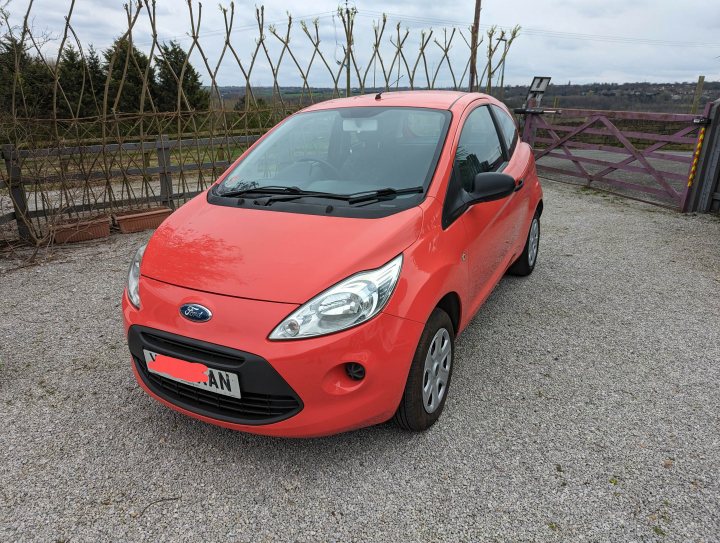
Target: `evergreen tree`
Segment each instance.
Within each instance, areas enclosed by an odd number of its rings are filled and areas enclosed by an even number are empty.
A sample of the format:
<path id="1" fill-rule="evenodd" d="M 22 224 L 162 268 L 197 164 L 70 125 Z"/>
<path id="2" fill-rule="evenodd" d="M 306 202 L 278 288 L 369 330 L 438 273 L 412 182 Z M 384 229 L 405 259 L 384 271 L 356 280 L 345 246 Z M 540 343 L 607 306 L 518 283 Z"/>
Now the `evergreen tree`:
<path id="1" fill-rule="evenodd" d="M 86 66 L 88 77 L 88 81 L 86 85 L 90 94 L 88 95 L 89 99 L 88 109 L 83 114 L 83 116 L 93 116 L 102 114 L 104 91 L 107 74 L 102 64 L 100 57 L 91 43 L 88 49 L 86 60 Z"/>
<path id="2" fill-rule="evenodd" d="M 52 73 L 40 58 L 31 56 L 24 45 L 14 38 L 8 37 L 0 40 L 0 111 L 8 113 L 12 110 L 14 100 L 17 116 L 46 118 L 52 114 L 52 98 L 54 78 Z M 16 78 L 16 58 L 18 63 L 19 77 Z M 15 81 L 15 97 L 12 96 Z"/>
<path id="3" fill-rule="evenodd" d="M 84 62 L 78 51 L 71 46 L 63 50 L 58 68 L 59 74 L 59 82 L 62 92 L 58 91 L 57 104 L 58 102 L 58 115 L 67 118 L 71 118 L 83 113 L 89 96 L 92 101 L 91 93 L 84 67 Z"/>
<path id="4" fill-rule="evenodd" d="M 58 93 L 58 114 L 62 117 L 93 117 L 101 114 L 106 76 L 101 62 L 96 50 L 91 45 L 85 58 L 79 52 L 71 46 L 65 48 L 61 57 L 59 67 L 59 79 L 64 95 Z"/>
<path id="5" fill-rule="evenodd" d="M 161 53 L 156 61 L 156 65 L 158 76 L 158 93 L 157 106 L 159 111 L 177 111 L 178 81 L 181 75 L 183 66 L 187 58 L 187 53 L 174 41 L 170 41 L 169 44 L 160 45 Z M 180 104 L 181 111 L 189 107 L 195 110 L 207 110 L 210 102 L 210 96 L 208 91 L 202 88 L 199 72 L 188 62 L 183 76 L 182 89 L 186 99 L 181 99 Z"/>
<path id="6" fill-rule="evenodd" d="M 12 96 L 13 82 L 15 71 L 15 43 L 9 39 L 4 39 L 0 41 L 0 115 L 8 113 L 12 110 Z"/>
<path id="7" fill-rule="evenodd" d="M 129 43 L 127 39 L 118 38 L 103 54 L 105 60 L 104 67 L 105 72 L 110 74 L 110 82 L 108 100 L 108 113 L 110 113 L 117 99 L 117 112 L 128 113 L 139 112 L 145 74 L 149 61 L 147 56 Z M 156 94 L 155 70 L 151 67 L 148 73 L 148 82 L 144 105 L 144 111 L 152 111 L 150 97 L 155 98 Z"/>

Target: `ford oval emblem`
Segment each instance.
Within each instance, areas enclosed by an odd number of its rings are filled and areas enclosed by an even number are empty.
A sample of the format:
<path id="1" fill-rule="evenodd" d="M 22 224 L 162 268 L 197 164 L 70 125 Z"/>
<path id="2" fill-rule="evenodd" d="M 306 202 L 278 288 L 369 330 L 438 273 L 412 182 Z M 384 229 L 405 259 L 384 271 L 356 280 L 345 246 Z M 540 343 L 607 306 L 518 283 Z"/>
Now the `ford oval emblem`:
<path id="1" fill-rule="evenodd" d="M 192 303 L 188 304 L 185 304 L 180 307 L 180 312 L 182 316 L 189 320 L 196 322 L 208 322 L 212 317 L 212 312 L 207 308 L 199 304 Z"/>

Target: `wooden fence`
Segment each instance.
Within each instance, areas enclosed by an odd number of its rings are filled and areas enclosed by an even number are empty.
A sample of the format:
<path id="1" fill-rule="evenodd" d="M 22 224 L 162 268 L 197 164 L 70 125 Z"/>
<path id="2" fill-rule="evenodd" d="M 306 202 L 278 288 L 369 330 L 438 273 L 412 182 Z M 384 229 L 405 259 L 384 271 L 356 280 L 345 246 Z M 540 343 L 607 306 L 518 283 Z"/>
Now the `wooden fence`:
<path id="1" fill-rule="evenodd" d="M 163 136 L 152 142 L 135 142 L 119 144 L 79 146 L 18 150 L 11 143 L 2 146 L 2 158 L 5 164 L 6 180 L 0 179 L 0 189 L 7 189 L 14 210 L 0 215 L 0 226 L 15 221 L 19 237 L 24 240 L 40 240 L 47 236 L 48 226 L 54 218 L 84 217 L 129 209 L 145 208 L 158 205 L 174 208 L 201 192 L 229 166 L 239 152 L 253 143 L 259 136 L 238 135 L 219 138 L 173 139 Z M 192 155 L 209 157 L 205 162 L 190 162 L 183 159 Z M 43 167 L 40 173 L 32 167 L 38 160 Z M 49 172 L 47 166 L 53 160 L 57 166 Z M 108 162 L 104 161 L 109 157 L 116 157 Z"/>

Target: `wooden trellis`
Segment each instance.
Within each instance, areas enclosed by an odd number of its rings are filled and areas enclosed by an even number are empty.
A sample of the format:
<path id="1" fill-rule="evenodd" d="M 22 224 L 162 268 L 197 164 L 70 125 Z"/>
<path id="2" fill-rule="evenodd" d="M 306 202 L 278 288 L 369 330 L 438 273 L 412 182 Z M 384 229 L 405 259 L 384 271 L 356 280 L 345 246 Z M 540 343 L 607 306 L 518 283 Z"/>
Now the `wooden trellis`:
<path id="1" fill-rule="evenodd" d="M 106 213 L 120 209 L 183 202 L 185 197 L 203 191 L 247 144 L 287 115 L 318 100 L 395 87 L 417 89 L 437 87 L 459 89 L 468 76 L 470 59 L 470 28 L 408 30 L 398 24 L 391 28 L 385 15 L 373 23 L 369 48 L 356 43 L 356 9 L 339 9 L 332 16 L 342 25 L 342 60 L 330 52 L 338 45 L 322 40 L 320 19 L 296 22 L 290 14 L 283 25 L 267 24 L 263 6 L 255 9 L 256 32 L 253 40 L 238 40 L 238 12 L 233 2 L 221 7 L 223 29 L 205 29 L 203 5 L 196 0 L 187 0 L 188 37 L 183 47 L 186 57 L 179 69 L 167 59 L 157 29 L 159 25 L 155 0 L 136 0 L 125 5 L 126 28 L 119 39 L 126 47 L 115 47 L 106 62 L 106 81 L 93 80 L 88 51 L 73 23 L 76 0 L 71 0 L 63 29 L 51 29 L 58 39 L 52 47 L 30 27 L 34 14 L 33 0 L 28 1 L 22 25 L 13 27 L 6 15 L 4 39 L 11 49 L 12 102 L 7 112 L 0 111 L 0 142 L 6 167 L 0 176 L 0 239 L 17 236 L 36 243 L 46 239 L 51 222 Z M 50 82 L 51 112 L 40 116 L 32 109 L 32 92 L 23 73 L 23 58 L 35 56 Z M 177 86 L 174 111 L 160 111 L 153 94 L 151 66 L 168 68 Z M 183 87 L 192 57 L 210 95 L 210 108 L 195 110 Z M 68 92 L 60 70 L 64 53 L 71 47 L 79 53 L 83 74 L 79 95 Z M 228 80 L 228 72 L 244 91 L 244 105 L 236 109 L 226 102 L 219 80 Z M 123 101 L 132 74 L 140 74 L 139 102 L 133 112 L 123 111 Z M 257 81 L 271 77 L 272 98 L 260 100 Z M 300 92 L 290 100 L 281 82 L 299 81 Z M 223 39 L 218 51 L 216 37 Z M 137 52 L 142 44 L 142 59 Z M 330 91 L 319 92 L 321 85 Z"/>

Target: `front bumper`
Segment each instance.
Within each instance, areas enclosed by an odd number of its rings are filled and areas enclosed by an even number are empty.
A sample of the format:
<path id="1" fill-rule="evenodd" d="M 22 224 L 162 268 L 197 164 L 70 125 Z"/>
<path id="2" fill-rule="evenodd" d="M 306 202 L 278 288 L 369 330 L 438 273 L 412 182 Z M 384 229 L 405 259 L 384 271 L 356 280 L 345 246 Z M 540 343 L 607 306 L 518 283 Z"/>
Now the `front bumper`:
<path id="1" fill-rule="evenodd" d="M 337 433 L 386 421 L 394 414 L 403 392 L 410 365 L 424 324 L 383 313 L 356 328 L 326 336 L 292 341 L 269 341 L 267 337 L 277 324 L 295 309 L 296 305 L 236 298 L 186 289 L 143 277 L 139 283 L 143 307 L 139 311 L 123 297 L 123 315 L 133 360 L 133 370 L 140 385 L 152 396 L 171 408 L 206 422 L 247 432 L 290 437 L 308 437 Z M 184 402 L 182 394 L 152 381 L 144 370 L 143 347 L 158 350 L 157 346 L 148 345 L 141 331 L 179 338 L 179 343 L 209 345 L 209 355 L 175 352 L 175 356 L 239 373 L 244 397 L 251 399 L 264 395 L 274 401 L 266 415 L 248 418 L 242 407 L 235 406 L 235 411 L 199 402 L 196 398 Z M 184 303 L 200 303 L 212 311 L 213 319 L 204 323 L 191 322 L 180 315 L 179 308 Z M 346 362 L 359 362 L 366 368 L 366 377 L 360 381 L 353 381 L 345 373 Z M 232 360 L 214 357 L 212 352 L 219 349 L 253 362 L 242 362 L 234 369 L 222 364 L 232 364 Z M 244 374 L 250 366 L 256 368 L 254 378 Z M 252 403 L 253 410 L 260 404 Z"/>
<path id="2" fill-rule="evenodd" d="M 182 337 L 159 330 L 133 325 L 128 330 L 128 343 L 133 360 L 135 373 L 147 390 L 179 407 L 208 417 L 235 424 L 268 424 L 281 421 L 297 414 L 303 407 L 299 397 L 266 360 L 252 354 L 205 342 Z M 214 368 L 236 374 L 242 384 L 242 396 L 238 398 L 222 395 L 173 380 L 149 371 L 143 354 L 146 349 L 152 352 L 187 361 L 204 364 Z"/>

